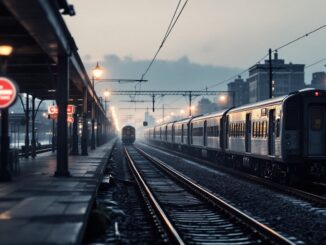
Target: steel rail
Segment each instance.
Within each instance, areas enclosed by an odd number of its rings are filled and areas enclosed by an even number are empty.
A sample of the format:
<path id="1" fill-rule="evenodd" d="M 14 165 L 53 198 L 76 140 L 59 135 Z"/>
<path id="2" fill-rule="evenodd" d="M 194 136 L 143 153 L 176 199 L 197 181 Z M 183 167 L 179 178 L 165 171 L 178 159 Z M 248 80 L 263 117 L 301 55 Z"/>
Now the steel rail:
<path id="1" fill-rule="evenodd" d="M 300 189 L 282 184 L 277 183 L 267 179 L 251 174 L 244 172 L 239 171 L 226 166 L 206 160 L 193 156 L 185 155 L 184 153 L 169 149 L 159 146 L 155 145 L 156 148 L 172 153 L 177 156 L 201 163 L 205 164 L 222 171 L 242 178 L 248 180 L 252 181 L 258 184 L 263 185 L 271 189 L 275 189 L 279 191 L 287 193 L 300 198 L 304 200 L 311 201 L 322 206 L 326 206 L 326 198 L 317 195 Z M 154 145 L 149 144 L 145 144 L 151 147 Z"/>
<path id="2" fill-rule="evenodd" d="M 130 167 L 140 188 L 144 191 L 155 213 L 159 218 L 163 225 L 165 231 L 168 236 L 169 240 L 172 244 L 178 244 L 183 245 L 185 244 L 176 230 L 166 215 L 147 185 L 143 179 L 141 175 L 137 169 L 133 160 L 128 152 L 126 148 L 126 146 L 124 146 L 124 151 Z"/>
<path id="3" fill-rule="evenodd" d="M 269 240 L 278 244 L 290 244 L 294 245 L 294 243 L 267 226 L 258 221 L 239 210 L 213 194 L 205 188 L 195 183 L 190 179 L 178 171 L 167 165 L 167 164 L 160 160 L 151 156 L 147 153 L 137 147 L 134 148 L 140 153 L 147 159 L 155 164 L 163 170 L 168 174 L 178 181 L 184 184 L 190 188 L 215 206 L 220 208 L 236 219 L 243 224 L 256 231 L 261 235 Z"/>

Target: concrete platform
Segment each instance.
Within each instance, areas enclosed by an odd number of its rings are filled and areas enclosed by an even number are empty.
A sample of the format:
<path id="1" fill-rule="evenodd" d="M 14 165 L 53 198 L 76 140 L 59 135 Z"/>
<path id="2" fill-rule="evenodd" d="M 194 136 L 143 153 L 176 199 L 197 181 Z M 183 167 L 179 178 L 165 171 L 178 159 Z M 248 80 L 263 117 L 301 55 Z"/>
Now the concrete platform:
<path id="1" fill-rule="evenodd" d="M 86 224 L 85 223 L 88 217 L 105 164 L 109 156 L 115 140 L 112 141 L 90 152 L 88 156 L 69 156 L 69 170 L 72 177 L 63 178 L 53 177 L 56 167 L 56 163 L 55 154 L 49 153 L 45 153 L 38 156 L 33 160 L 21 160 L 21 174 L 10 183 L 0 183 L 0 244 L 71 244 L 80 244 Z"/>

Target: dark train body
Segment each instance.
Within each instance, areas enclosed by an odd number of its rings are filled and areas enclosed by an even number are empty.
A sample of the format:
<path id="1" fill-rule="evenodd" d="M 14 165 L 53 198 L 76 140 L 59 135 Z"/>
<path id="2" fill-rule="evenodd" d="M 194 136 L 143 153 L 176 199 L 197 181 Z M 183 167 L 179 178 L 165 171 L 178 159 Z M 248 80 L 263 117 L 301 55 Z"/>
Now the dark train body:
<path id="1" fill-rule="evenodd" d="M 326 90 L 304 89 L 288 95 L 214 113 L 156 126 L 147 130 L 145 136 L 149 143 L 163 145 L 184 152 L 205 158 L 226 163 L 238 168 L 246 168 L 268 178 L 301 181 L 312 179 L 325 179 L 326 165 Z"/>
<path id="2" fill-rule="evenodd" d="M 122 142 L 127 145 L 129 144 L 133 144 L 134 143 L 136 138 L 135 135 L 136 131 L 135 133 L 135 128 L 133 126 L 127 125 L 122 128 L 122 132 L 121 139 L 122 137 Z"/>

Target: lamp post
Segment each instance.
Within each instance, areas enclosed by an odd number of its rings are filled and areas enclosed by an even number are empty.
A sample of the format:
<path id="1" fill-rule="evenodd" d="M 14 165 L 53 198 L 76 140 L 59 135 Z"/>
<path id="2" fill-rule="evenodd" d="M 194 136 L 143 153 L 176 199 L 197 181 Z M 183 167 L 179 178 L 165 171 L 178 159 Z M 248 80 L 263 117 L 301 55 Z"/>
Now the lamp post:
<path id="1" fill-rule="evenodd" d="M 105 138 L 105 142 L 107 139 L 107 134 L 109 133 L 108 130 L 108 125 L 107 121 L 108 123 L 107 110 L 108 110 L 107 105 L 108 100 L 107 99 L 110 95 L 110 93 L 107 88 L 104 92 L 104 97 L 105 113 L 105 117 L 104 121 L 105 120 L 104 130 Z"/>
<path id="2" fill-rule="evenodd" d="M 137 83 L 146 82 L 149 80 L 139 79 L 124 79 L 120 78 L 116 79 L 108 78 L 101 78 L 102 75 L 104 71 L 100 66 L 98 62 L 97 62 L 95 67 L 92 71 L 92 82 L 93 90 L 94 94 L 96 94 L 95 89 L 95 79 L 97 82 L 97 84 L 103 82 L 108 82 L 127 83 Z M 92 125 L 91 144 L 91 149 L 95 149 L 95 107 L 94 98 L 92 105 Z M 107 125 L 108 123 L 109 135 L 110 133 L 110 124 L 108 120 L 109 119 L 105 118 L 105 122 L 108 122 Z M 104 94 L 105 98 L 106 97 L 110 96 L 110 92 L 106 90 L 105 93 L 109 95 L 107 96 Z M 105 115 L 107 115 L 107 112 L 105 112 Z M 104 103 L 108 102 L 110 101 L 104 101 L 106 102 Z"/>
<path id="3" fill-rule="evenodd" d="M 91 149 L 95 149 L 95 93 L 96 95 L 95 88 L 95 79 L 96 79 L 100 78 L 103 72 L 103 70 L 99 65 L 98 61 L 96 65 L 96 66 L 92 71 L 92 85 L 94 94 L 93 98 L 92 107 L 92 112 L 91 129 Z"/>
<path id="4" fill-rule="evenodd" d="M 1 160 L 0 169 L 0 181 L 6 182 L 11 181 L 12 178 L 8 169 L 9 151 L 10 147 L 9 130 L 9 121 L 8 108 L 5 108 L 1 109 L 1 151 L 0 162 Z M 12 54 L 14 48 L 10 45 L 0 45 L 0 75 L 2 75 L 6 74 L 8 57 Z"/>

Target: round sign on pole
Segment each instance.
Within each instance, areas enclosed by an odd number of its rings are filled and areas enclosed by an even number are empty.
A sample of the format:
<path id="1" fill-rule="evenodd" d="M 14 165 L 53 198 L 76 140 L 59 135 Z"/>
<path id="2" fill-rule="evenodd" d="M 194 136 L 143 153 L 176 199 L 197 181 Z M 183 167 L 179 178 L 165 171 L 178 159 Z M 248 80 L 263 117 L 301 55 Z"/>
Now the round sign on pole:
<path id="1" fill-rule="evenodd" d="M 15 83 L 11 80 L 7 78 L 3 77 L 0 77 L 0 109 L 6 108 L 13 104 L 15 101 L 17 94 L 17 89 Z"/>

